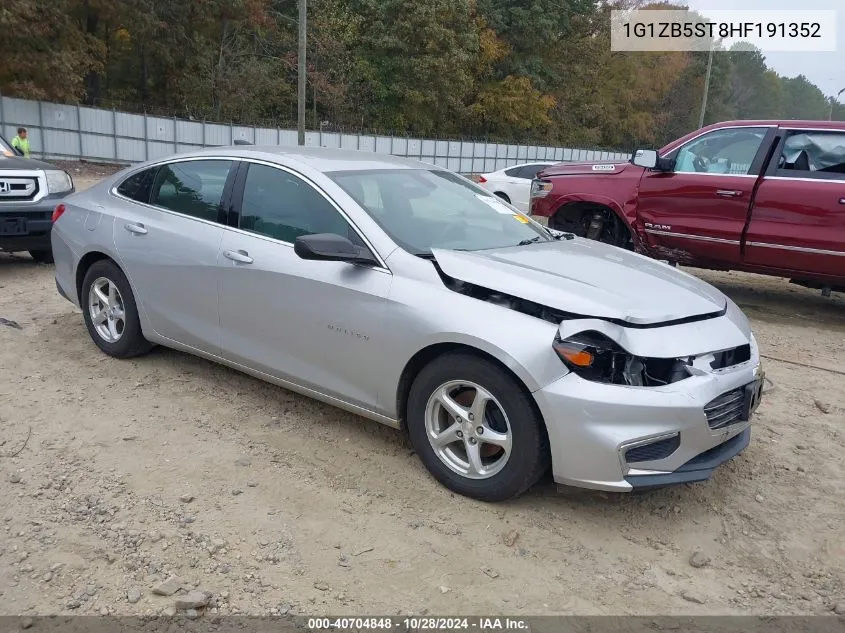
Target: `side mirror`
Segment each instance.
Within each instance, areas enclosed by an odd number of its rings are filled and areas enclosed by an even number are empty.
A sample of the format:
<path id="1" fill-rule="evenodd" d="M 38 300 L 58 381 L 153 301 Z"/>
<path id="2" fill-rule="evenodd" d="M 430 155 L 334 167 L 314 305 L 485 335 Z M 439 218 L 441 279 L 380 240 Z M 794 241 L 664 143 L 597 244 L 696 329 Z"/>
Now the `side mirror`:
<path id="1" fill-rule="evenodd" d="M 294 243 L 294 251 L 300 258 L 308 260 L 339 261 L 357 264 L 372 265 L 378 265 L 377 261 L 367 248 L 355 245 L 348 238 L 335 234 L 326 233 L 322 234 L 314 234 L 297 237 Z"/>
<path id="2" fill-rule="evenodd" d="M 658 153 L 654 150 L 639 149 L 634 152 L 631 162 L 635 165 L 648 169 L 653 169 L 657 166 L 658 158 L 659 158 Z"/>
<path id="3" fill-rule="evenodd" d="M 631 161 L 633 164 L 650 170 L 661 171 L 672 171 L 674 168 L 674 160 L 664 158 L 660 158 L 656 150 L 639 149 L 634 152 Z"/>

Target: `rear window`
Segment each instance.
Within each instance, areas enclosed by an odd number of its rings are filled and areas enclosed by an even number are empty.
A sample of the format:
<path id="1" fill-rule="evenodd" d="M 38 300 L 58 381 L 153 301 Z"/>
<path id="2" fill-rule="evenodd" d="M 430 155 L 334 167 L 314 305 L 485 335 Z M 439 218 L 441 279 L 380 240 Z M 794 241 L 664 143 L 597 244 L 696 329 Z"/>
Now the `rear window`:
<path id="1" fill-rule="evenodd" d="M 132 200 L 143 203 L 148 203 L 150 198 L 150 192 L 157 168 L 150 168 L 137 173 L 124 180 L 117 188 L 118 193 Z"/>
<path id="2" fill-rule="evenodd" d="M 778 165 L 779 175 L 798 177 L 812 177 L 822 179 L 845 180 L 845 133 L 836 131 L 826 132 L 814 132 L 792 132 L 785 141 Z"/>

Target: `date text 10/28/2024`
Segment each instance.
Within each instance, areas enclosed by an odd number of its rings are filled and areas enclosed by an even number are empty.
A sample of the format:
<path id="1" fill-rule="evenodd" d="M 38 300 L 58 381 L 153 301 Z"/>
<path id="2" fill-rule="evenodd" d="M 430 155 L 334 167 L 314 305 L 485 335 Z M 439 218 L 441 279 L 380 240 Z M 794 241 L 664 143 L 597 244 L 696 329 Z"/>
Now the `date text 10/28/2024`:
<path id="1" fill-rule="evenodd" d="M 422 631 L 476 631 L 480 632 L 495 631 L 529 631 L 530 627 L 527 621 L 519 618 L 501 617 L 443 617 L 426 616 L 397 618 L 387 617 L 316 617 L 307 619 L 307 627 L 309 631 L 375 631 L 379 630 Z"/>

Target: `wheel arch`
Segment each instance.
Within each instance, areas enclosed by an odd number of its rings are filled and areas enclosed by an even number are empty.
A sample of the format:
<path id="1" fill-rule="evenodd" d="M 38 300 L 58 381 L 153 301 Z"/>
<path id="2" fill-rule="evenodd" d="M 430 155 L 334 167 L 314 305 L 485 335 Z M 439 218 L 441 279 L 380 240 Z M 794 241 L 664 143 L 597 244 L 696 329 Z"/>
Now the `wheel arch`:
<path id="1" fill-rule="evenodd" d="M 105 260 L 110 261 L 123 270 L 119 263 L 111 256 L 101 251 L 94 250 L 87 253 L 81 257 L 77 265 L 75 273 L 75 287 L 77 298 L 82 306 L 82 287 L 85 276 L 92 265 L 98 261 Z"/>
<path id="2" fill-rule="evenodd" d="M 396 415 L 401 428 L 407 430 L 406 423 L 407 417 L 406 412 L 411 386 L 421 370 L 437 358 L 448 353 L 465 353 L 490 362 L 495 365 L 514 380 L 519 387 L 523 389 L 541 419 L 545 430 L 545 421 L 529 386 L 524 378 L 514 368 L 492 353 L 467 343 L 455 342 L 437 342 L 429 345 L 421 349 L 412 356 L 405 365 L 400 375 L 396 392 Z"/>
<path id="3" fill-rule="evenodd" d="M 626 216 L 621 206 L 613 199 L 601 197 L 591 197 L 589 198 L 583 198 L 566 200 L 556 208 L 549 218 L 549 226 L 553 226 L 555 217 L 560 214 L 574 208 L 583 208 L 585 211 L 591 209 L 602 209 L 611 212 L 622 224 L 627 230 L 633 241 L 635 246 L 639 247 L 639 236 L 633 225 L 631 220 Z"/>

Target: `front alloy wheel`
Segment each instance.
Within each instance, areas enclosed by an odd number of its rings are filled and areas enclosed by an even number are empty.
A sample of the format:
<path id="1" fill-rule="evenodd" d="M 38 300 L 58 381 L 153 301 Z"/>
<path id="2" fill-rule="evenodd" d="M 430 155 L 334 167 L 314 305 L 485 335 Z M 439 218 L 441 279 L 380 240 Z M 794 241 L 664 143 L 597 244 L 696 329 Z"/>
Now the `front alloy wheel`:
<path id="1" fill-rule="evenodd" d="M 449 381 L 436 389 L 428 401 L 425 417 L 428 439 L 437 457 L 451 470 L 470 479 L 484 479 L 494 476 L 506 465 L 511 453 L 512 439 L 507 416 L 501 406 L 491 393 L 472 381 Z"/>
<path id="2" fill-rule="evenodd" d="M 501 501 L 520 495 L 537 482 L 547 469 L 550 461 L 548 440 L 544 424 L 529 392 L 508 370 L 491 360 L 469 352 L 450 352 L 435 359 L 421 370 L 414 380 L 408 396 L 406 415 L 408 433 L 415 450 L 426 467 L 435 478 L 454 492 L 484 501 Z"/>

